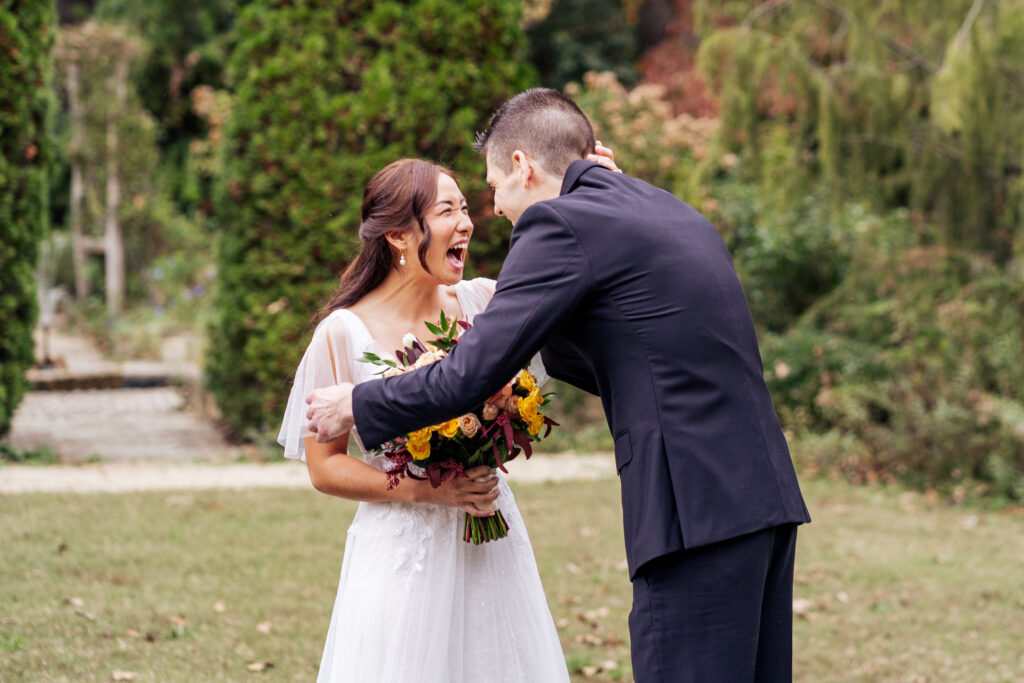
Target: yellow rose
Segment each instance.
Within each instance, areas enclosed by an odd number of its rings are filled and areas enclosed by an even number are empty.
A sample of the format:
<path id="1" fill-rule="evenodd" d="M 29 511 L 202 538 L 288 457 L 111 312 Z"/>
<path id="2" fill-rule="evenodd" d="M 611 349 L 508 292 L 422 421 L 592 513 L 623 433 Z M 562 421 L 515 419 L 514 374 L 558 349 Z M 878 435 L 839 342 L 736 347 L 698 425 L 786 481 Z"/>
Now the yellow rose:
<path id="1" fill-rule="evenodd" d="M 466 437 L 471 438 L 475 436 L 481 427 L 481 423 L 474 413 L 469 413 L 459 418 L 459 426 L 462 432 Z"/>
<path id="2" fill-rule="evenodd" d="M 529 397 L 537 403 L 537 405 L 541 405 L 543 401 L 543 397 L 538 387 L 535 386 L 529 390 Z"/>
<path id="3" fill-rule="evenodd" d="M 426 427 L 419 430 L 409 433 L 408 437 L 409 441 L 416 441 L 421 443 L 429 441 L 434 430 L 434 427 Z"/>
<path id="4" fill-rule="evenodd" d="M 520 374 L 518 382 L 519 386 L 525 390 L 530 391 L 537 387 L 534 376 L 528 371 L 524 370 Z"/>
<path id="5" fill-rule="evenodd" d="M 429 457 L 431 449 L 429 440 L 423 441 L 408 440 L 406 447 L 412 457 L 416 460 L 423 460 Z"/>
<path id="6" fill-rule="evenodd" d="M 527 426 L 527 431 L 533 436 L 537 436 L 544 425 L 544 417 L 539 414 L 530 420 Z"/>
<path id="7" fill-rule="evenodd" d="M 525 421 L 529 422 L 536 418 L 538 414 L 538 403 L 532 394 L 525 398 L 521 398 L 518 403 L 518 410 L 520 415 Z"/>
<path id="8" fill-rule="evenodd" d="M 459 419 L 453 419 L 437 426 L 437 430 L 443 437 L 451 439 L 459 432 Z"/>

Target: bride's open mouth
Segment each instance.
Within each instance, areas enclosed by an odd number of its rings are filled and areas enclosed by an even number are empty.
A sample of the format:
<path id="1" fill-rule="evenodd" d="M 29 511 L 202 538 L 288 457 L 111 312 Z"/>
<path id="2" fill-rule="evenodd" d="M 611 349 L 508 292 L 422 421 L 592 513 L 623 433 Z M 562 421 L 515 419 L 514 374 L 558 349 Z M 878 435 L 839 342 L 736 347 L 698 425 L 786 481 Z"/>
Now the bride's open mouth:
<path id="1" fill-rule="evenodd" d="M 460 270 L 464 268 L 465 264 L 465 259 L 468 252 L 468 240 L 463 240 L 451 246 L 448 250 L 446 256 L 448 264 L 454 268 Z"/>

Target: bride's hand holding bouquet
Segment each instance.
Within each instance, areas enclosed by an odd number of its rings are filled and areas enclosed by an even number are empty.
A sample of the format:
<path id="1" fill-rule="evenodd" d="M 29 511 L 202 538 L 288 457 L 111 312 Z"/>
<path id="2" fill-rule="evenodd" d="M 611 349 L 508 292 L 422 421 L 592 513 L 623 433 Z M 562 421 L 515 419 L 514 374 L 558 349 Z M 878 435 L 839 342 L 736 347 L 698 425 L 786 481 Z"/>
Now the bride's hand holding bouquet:
<path id="1" fill-rule="evenodd" d="M 388 489 L 397 486 L 402 478 L 427 479 L 435 490 L 446 482 L 453 484 L 437 494 L 467 512 L 463 533 L 464 541 L 476 544 L 505 537 L 509 527 L 499 509 L 485 510 L 487 500 L 480 501 L 479 495 L 494 488 L 493 468 L 505 471 L 504 463 L 523 453 L 528 459 L 532 453 L 532 443 L 546 436 L 556 423 L 540 411 L 549 401 L 540 391 L 534 375 L 524 368 L 495 394 L 471 412 L 439 424 L 422 428 L 382 444 L 378 452 L 387 458 Z M 367 352 L 358 360 L 380 366 L 385 378 L 423 367 L 444 357 L 458 344 L 458 334 L 470 327 L 467 322 L 451 320 L 442 312 L 439 325 L 427 324 L 427 328 L 437 337 L 427 342 L 431 349 L 410 334 L 403 339 L 404 349 L 395 352 L 395 361 Z M 467 494 L 477 497 L 475 504 L 464 499 Z M 491 501 L 498 496 L 495 490 Z"/>

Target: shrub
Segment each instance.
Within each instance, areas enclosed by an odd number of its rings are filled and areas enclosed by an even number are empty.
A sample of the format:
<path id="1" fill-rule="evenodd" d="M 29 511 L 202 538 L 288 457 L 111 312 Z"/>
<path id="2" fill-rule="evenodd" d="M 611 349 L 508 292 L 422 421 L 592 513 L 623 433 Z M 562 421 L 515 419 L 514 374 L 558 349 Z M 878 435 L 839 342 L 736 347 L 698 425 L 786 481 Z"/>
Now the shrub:
<path id="1" fill-rule="evenodd" d="M 525 43 L 520 24 L 521 4 L 515 0 L 331 2 L 326 0 L 262 1 L 249 4 L 238 18 L 239 43 L 229 63 L 235 100 L 226 132 L 224 172 L 215 212 L 218 229 L 218 281 L 207 371 L 209 382 L 228 423 L 239 433 L 277 426 L 311 315 L 336 287 L 336 276 L 356 249 L 363 186 L 374 172 L 402 156 L 422 157 L 450 165 L 458 172 L 477 224 L 472 257 L 480 270 L 494 274 L 507 238 L 507 222 L 486 221 L 483 160 L 471 149 L 474 132 L 484 127 L 494 107 L 532 82 L 523 58 Z"/>
<path id="2" fill-rule="evenodd" d="M 1024 499 L 1024 335 L 1024 286 L 979 257 L 937 247 L 920 247 L 887 254 L 874 254 L 856 261 L 844 283 L 815 307 L 786 335 L 769 337 L 763 347 L 768 381 L 784 424 L 796 434 L 833 432 L 833 442 L 850 445 L 840 457 L 835 449 L 812 449 L 819 459 L 811 465 L 861 479 L 890 479 L 916 486 L 954 487 L 969 482 L 981 483 L 983 489 L 1011 499 Z"/>
<path id="3" fill-rule="evenodd" d="M 548 14 L 527 29 L 530 46 L 530 60 L 537 68 L 541 81 L 545 86 L 560 89 L 570 82 L 581 79 L 586 72 L 613 72 L 619 80 L 632 87 L 640 78 L 634 63 L 639 56 L 638 31 L 634 21 L 630 21 L 626 5 L 620 0 L 555 0 L 549 3 Z"/>
<path id="4" fill-rule="evenodd" d="M 48 124 L 51 108 L 50 82 L 52 67 L 50 52 L 57 20 L 54 4 L 45 0 L 8 1 L 0 3 L 0 52 L 5 56 L 0 62 L 0 221 L 0 334 L 0 436 L 8 431 L 12 416 L 26 389 L 24 373 L 34 362 L 32 331 L 37 315 L 37 303 L 33 275 L 38 255 L 38 243 L 48 230 L 48 178 L 52 153 Z"/>

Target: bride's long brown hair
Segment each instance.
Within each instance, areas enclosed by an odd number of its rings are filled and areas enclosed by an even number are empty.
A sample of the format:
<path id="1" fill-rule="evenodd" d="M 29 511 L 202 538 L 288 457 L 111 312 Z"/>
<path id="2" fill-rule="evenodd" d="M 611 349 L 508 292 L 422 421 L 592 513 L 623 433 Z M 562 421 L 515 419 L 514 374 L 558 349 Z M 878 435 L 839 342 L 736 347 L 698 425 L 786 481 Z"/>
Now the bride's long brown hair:
<path id="1" fill-rule="evenodd" d="M 317 324 L 333 311 L 350 306 L 381 284 L 393 268 L 398 267 L 398 254 L 385 237 L 390 232 L 411 230 L 418 227 L 422 236 L 418 251 L 420 263 L 430 273 L 424 258 L 430 242 L 430 232 L 423 217 L 436 200 L 439 174 L 443 173 L 456 180 L 452 171 L 440 165 L 417 159 L 402 159 L 390 164 L 373 176 L 364 189 L 359 234 L 362 244 L 359 253 L 341 275 L 339 287 L 326 304 L 313 316 L 312 324 Z"/>

